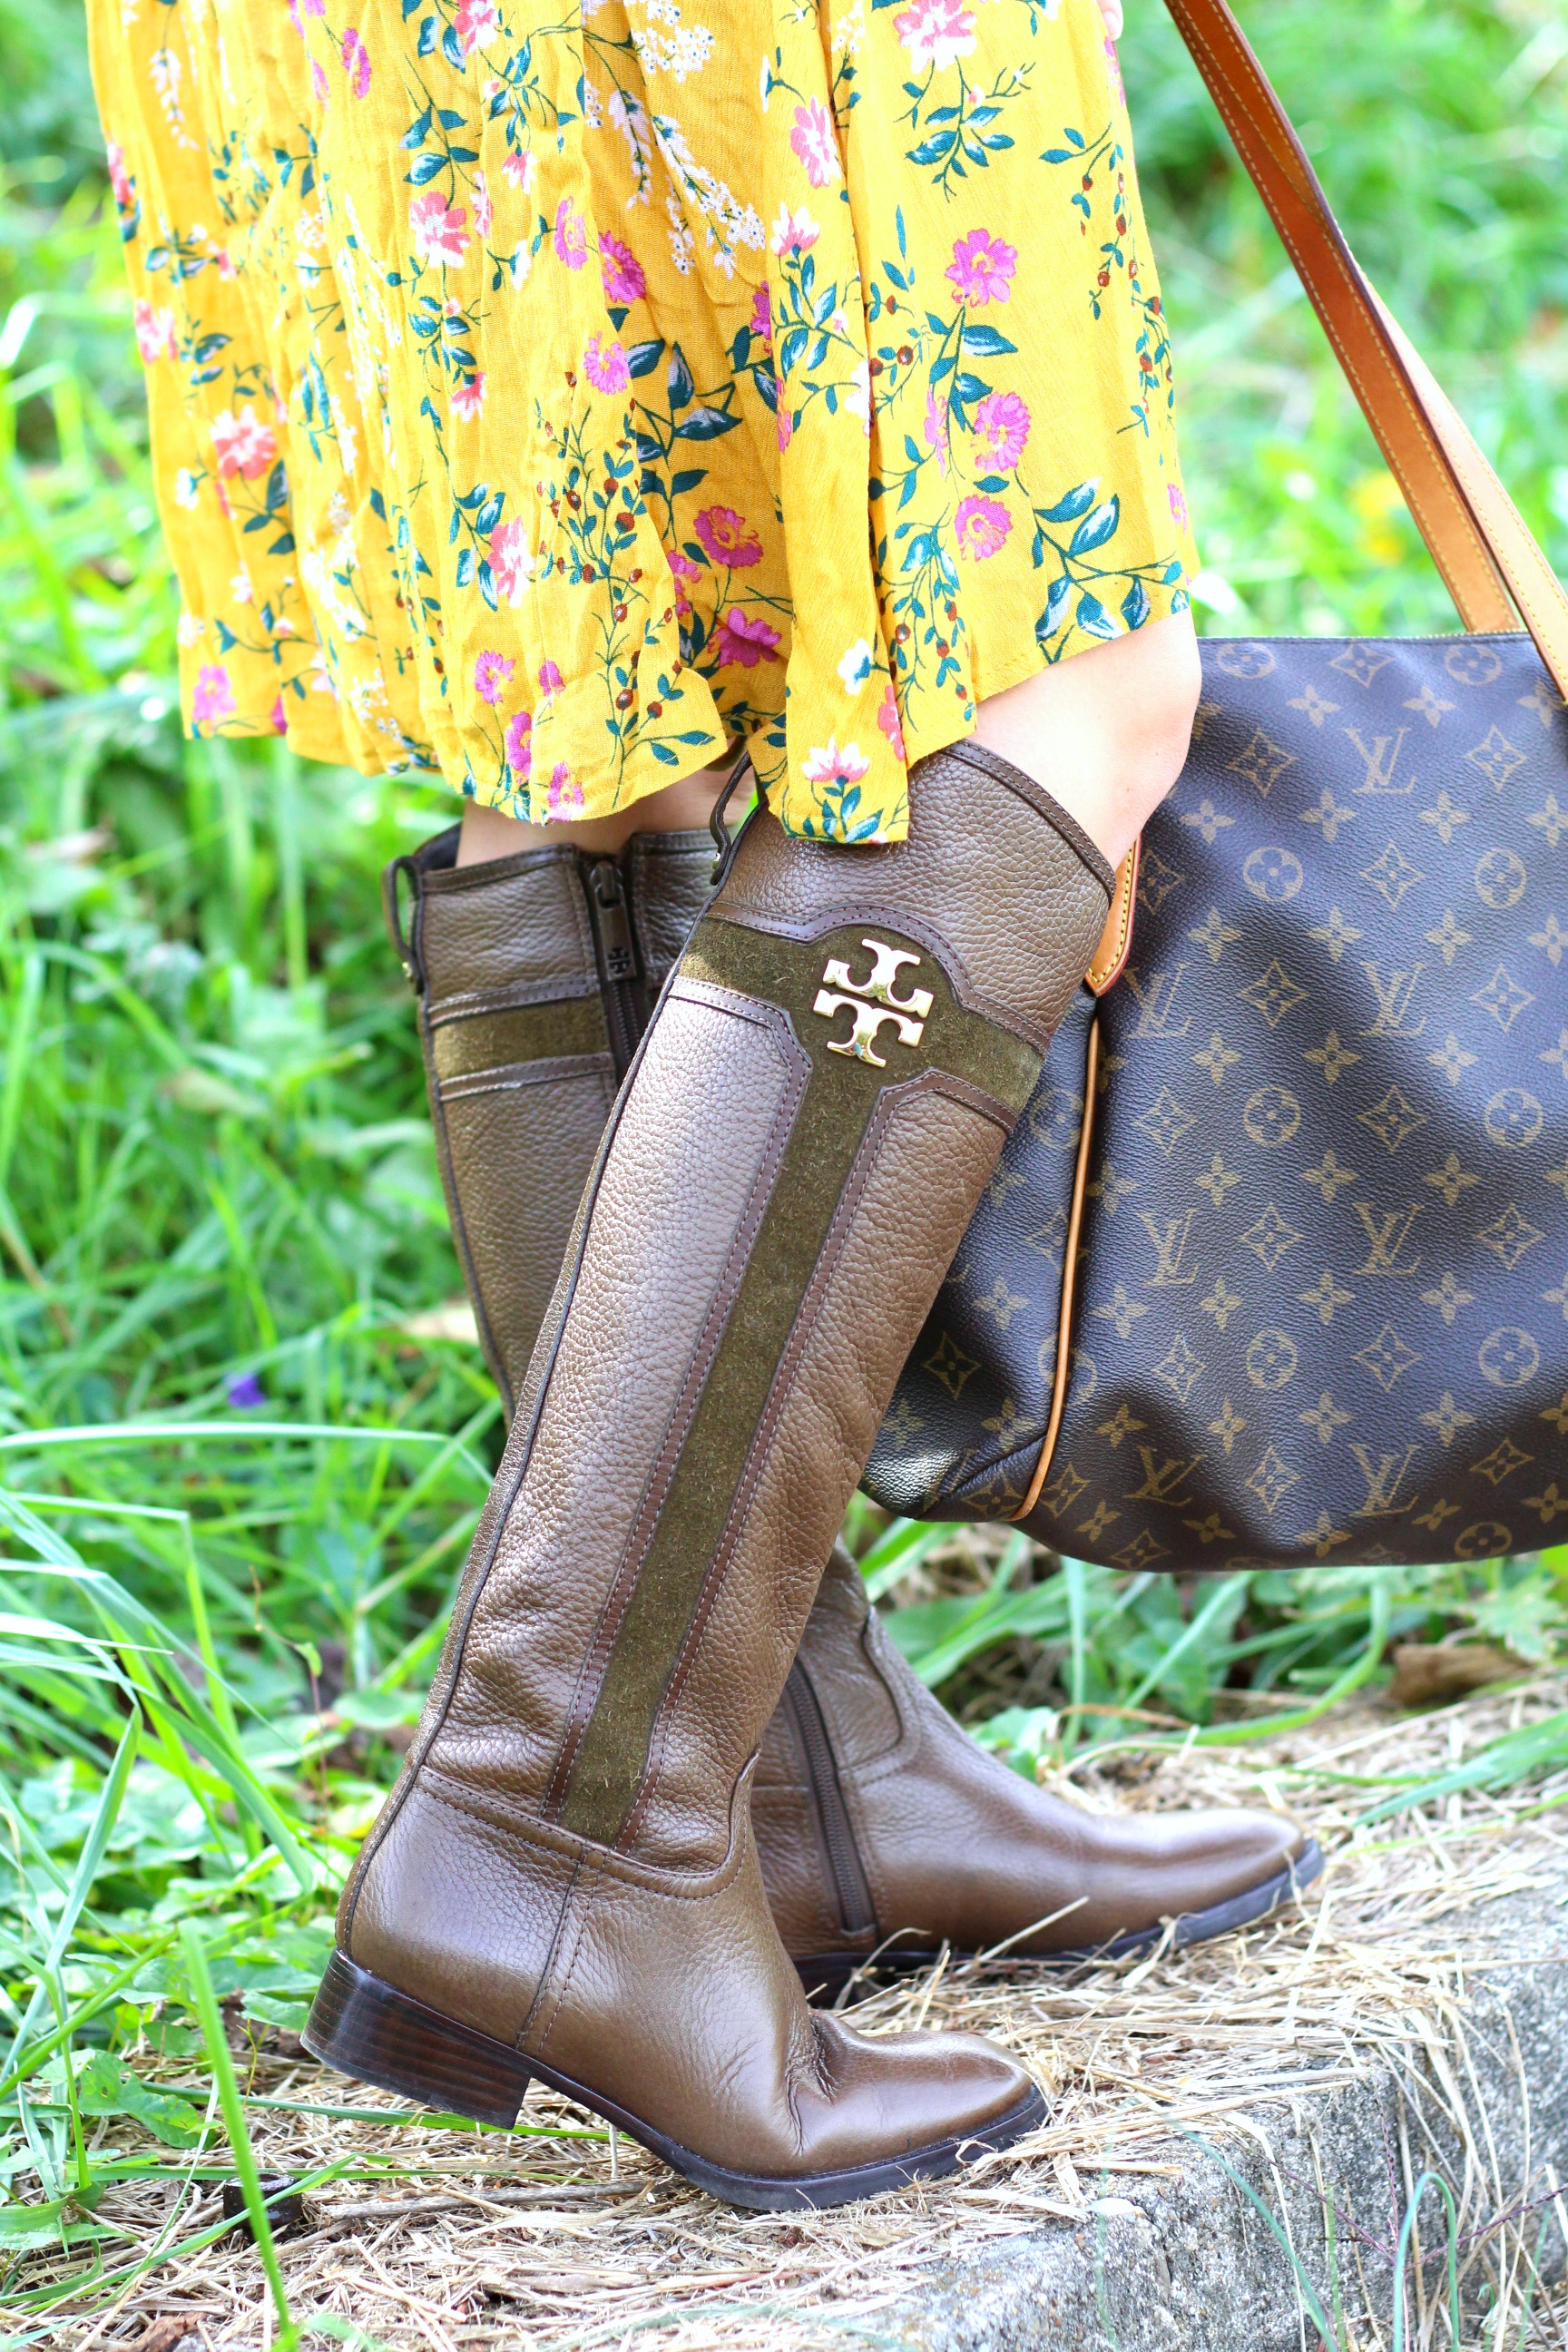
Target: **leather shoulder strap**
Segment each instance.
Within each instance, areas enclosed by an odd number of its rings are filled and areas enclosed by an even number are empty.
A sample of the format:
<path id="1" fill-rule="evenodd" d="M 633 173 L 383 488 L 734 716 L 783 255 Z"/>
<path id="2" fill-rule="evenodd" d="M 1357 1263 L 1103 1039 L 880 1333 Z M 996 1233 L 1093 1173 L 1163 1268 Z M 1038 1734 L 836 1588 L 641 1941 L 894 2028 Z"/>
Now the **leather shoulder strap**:
<path id="1" fill-rule="evenodd" d="M 1351 252 L 1293 127 L 1226 0 L 1167 0 L 1168 6 L 1284 244 L 1468 631 L 1514 631 L 1522 619 L 1560 691 L 1568 698 L 1568 598 L 1480 448 L 1381 301 Z"/>

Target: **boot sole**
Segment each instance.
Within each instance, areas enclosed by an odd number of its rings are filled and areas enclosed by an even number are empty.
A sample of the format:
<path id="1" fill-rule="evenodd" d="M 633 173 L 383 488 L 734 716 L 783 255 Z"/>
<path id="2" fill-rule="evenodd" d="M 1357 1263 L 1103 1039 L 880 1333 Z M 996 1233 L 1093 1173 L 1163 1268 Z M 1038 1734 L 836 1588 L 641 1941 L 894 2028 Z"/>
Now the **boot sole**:
<path id="1" fill-rule="evenodd" d="M 951 2173 L 965 2161 L 1003 2149 L 1047 2122 L 1047 2105 L 1036 2086 L 1008 2113 L 979 2130 L 944 2138 L 896 2158 L 841 2170 L 795 2177 L 752 2175 L 712 2164 L 606 2097 L 515 2049 L 442 2015 L 365 1972 L 341 1952 L 333 1953 L 300 2040 L 314 2057 L 342 2073 L 439 2112 L 454 2113 L 504 2128 L 516 2124 L 530 2080 L 537 2080 L 634 2138 L 693 2185 L 733 2206 L 763 2210 L 816 2210 L 851 2202 Z"/>
<path id="2" fill-rule="evenodd" d="M 1324 1865 L 1319 1843 L 1310 1839 L 1292 1863 L 1269 1878 L 1219 1903 L 1176 1918 L 1170 1948 L 1178 1950 L 1230 1934 L 1265 1918 L 1317 1878 Z M 858 1970 L 877 1974 L 916 1974 L 934 1964 L 942 1948 L 894 1946 L 879 1954 L 836 1952 L 795 1958 L 795 1963 L 809 1999 L 816 2005 L 831 2005 Z M 1140 1958 L 1156 1948 L 1166 1931 L 1162 1925 L 1121 1935 L 1100 1948 L 1009 1955 L 1046 1967 L 1061 1968 Z M 955 1952 L 954 1959 L 965 1961 L 974 1955 Z"/>

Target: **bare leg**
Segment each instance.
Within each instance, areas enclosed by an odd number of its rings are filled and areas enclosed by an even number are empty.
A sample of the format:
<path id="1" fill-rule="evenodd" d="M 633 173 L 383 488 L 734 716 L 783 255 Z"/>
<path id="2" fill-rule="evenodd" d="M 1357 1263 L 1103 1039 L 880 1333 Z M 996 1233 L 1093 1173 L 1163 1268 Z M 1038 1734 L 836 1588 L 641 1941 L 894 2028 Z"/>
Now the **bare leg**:
<path id="1" fill-rule="evenodd" d="M 1033 776 L 1067 807 L 1113 864 L 1119 862 L 1147 819 L 1172 788 L 1185 761 L 1201 688 L 1201 669 L 1190 615 L 1181 614 L 1083 652 L 981 703 L 974 739 Z M 615 854 L 635 832 L 702 828 L 733 761 L 728 761 L 693 773 L 611 816 L 574 824 L 531 824 L 472 803 L 465 810 L 458 864 L 481 863 L 532 846 L 569 844 L 592 853 Z"/>
<path id="2" fill-rule="evenodd" d="M 1184 613 L 1085 651 L 981 703 L 973 739 L 1026 772 L 1064 804 L 1113 864 L 1119 862 L 1147 819 L 1173 787 L 1184 763 L 1201 689 L 1201 669 L 1191 618 Z"/>
<path id="3" fill-rule="evenodd" d="M 457 864 L 462 866 L 494 860 L 531 847 L 571 845 L 591 854 L 615 855 L 635 832 L 671 832 L 706 827 L 713 803 L 734 764 L 731 760 L 696 772 L 608 816 L 578 824 L 537 824 L 515 819 L 494 808 L 469 803 L 465 809 Z"/>

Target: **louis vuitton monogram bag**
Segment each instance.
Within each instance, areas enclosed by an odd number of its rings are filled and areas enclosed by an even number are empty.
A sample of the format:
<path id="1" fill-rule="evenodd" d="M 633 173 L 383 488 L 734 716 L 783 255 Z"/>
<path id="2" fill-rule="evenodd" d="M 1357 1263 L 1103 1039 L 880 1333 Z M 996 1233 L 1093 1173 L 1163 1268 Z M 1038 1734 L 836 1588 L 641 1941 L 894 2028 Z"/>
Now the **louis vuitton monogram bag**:
<path id="1" fill-rule="evenodd" d="M 1016 1518 L 1058 1550 L 1130 1570 L 1478 1558 L 1532 1549 L 1568 1528 L 1568 601 L 1480 452 L 1355 265 L 1284 114 L 1224 0 L 1171 0 L 1172 10 L 1294 260 L 1469 634 L 1398 642 L 1206 641 L 1204 698 L 1187 771 L 1124 870 L 1107 940 L 903 1374 L 864 1483 L 888 1507 L 924 1517 Z"/>

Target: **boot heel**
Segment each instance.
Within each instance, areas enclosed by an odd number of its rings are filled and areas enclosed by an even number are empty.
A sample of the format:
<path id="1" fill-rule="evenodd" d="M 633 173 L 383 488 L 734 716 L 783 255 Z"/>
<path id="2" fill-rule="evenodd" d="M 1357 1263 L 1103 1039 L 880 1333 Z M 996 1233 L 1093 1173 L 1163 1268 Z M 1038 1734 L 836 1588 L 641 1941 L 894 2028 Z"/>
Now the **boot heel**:
<path id="1" fill-rule="evenodd" d="M 487 2124 L 510 2127 L 518 2117 L 531 2072 L 510 2047 L 443 2016 L 372 1976 L 337 1950 L 324 1973 L 301 2039 L 312 2055 L 342 2073 L 438 2111 L 458 2113 Z"/>

